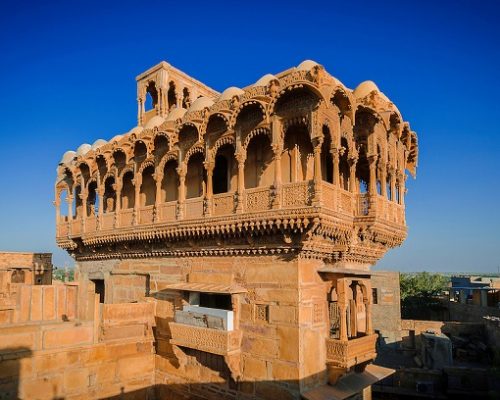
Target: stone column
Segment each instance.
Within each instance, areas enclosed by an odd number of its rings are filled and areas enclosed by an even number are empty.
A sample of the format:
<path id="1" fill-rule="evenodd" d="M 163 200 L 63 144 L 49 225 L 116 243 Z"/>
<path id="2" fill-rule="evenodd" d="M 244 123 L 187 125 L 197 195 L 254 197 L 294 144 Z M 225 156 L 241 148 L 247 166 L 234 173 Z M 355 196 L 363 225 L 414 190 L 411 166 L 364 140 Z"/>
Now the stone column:
<path id="1" fill-rule="evenodd" d="M 138 125 L 141 126 L 143 125 L 144 121 L 145 106 L 144 102 L 144 98 L 140 97 L 137 99 L 138 103 Z"/>
<path id="2" fill-rule="evenodd" d="M 115 219 L 114 224 L 115 228 L 119 227 L 120 223 L 121 203 L 121 197 L 122 185 L 119 183 L 115 183 L 113 187 L 115 191 L 116 200 L 115 205 Z"/>
<path id="3" fill-rule="evenodd" d="M 405 204 L 406 184 L 406 180 L 407 176 L 403 173 L 405 172 L 401 172 L 399 176 L 399 180 L 400 200 L 400 204 L 403 205 Z"/>
<path id="4" fill-rule="evenodd" d="M 181 108 L 182 107 L 182 103 L 183 97 L 182 91 L 179 92 L 181 93 L 176 93 L 176 106 L 177 108 Z"/>
<path id="5" fill-rule="evenodd" d="M 330 151 L 332 156 L 333 166 L 333 184 L 336 186 L 340 186 L 340 179 L 339 162 L 340 160 L 339 153 L 338 149 L 334 148 L 331 148 Z"/>
<path id="6" fill-rule="evenodd" d="M 357 158 L 354 157 L 349 159 L 350 174 L 349 181 L 349 191 L 352 193 L 357 193 L 358 189 L 356 183 L 356 170 Z"/>
<path id="7" fill-rule="evenodd" d="M 239 152 L 235 155 L 238 165 L 237 188 L 237 198 L 236 213 L 242 213 L 244 209 L 244 203 L 245 181 L 244 168 L 245 164 L 246 156 L 245 150 L 241 148 Z"/>
<path id="8" fill-rule="evenodd" d="M 313 205 L 320 206 L 322 201 L 322 181 L 321 158 L 321 150 L 323 141 L 323 137 L 317 137 L 314 141 L 314 172 L 313 170 L 314 193 L 312 201 Z"/>
<path id="9" fill-rule="evenodd" d="M 370 179 L 368 191 L 370 196 L 375 196 L 377 193 L 377 186 L 376 171 L 376 167 L 377 155 L 372 155 L 368 157 L 369 165 L 369 181 Z"/>
<path id="10" fill-rule="evenodd" d="M 156 187 L 155 199 L 154 212 L 154 222 L 158 222 L 160 219 L 160 206 L 162 202 L 161 195 L 161 188 L 163 177 L 163 173 L 156 172 L 154 176 Z"/>
<path id="11" fill-rule="evenodd" d="M 339 305 L 340 319 L 340 340 L 344 341 L 348 341 L 347 328 L 347 306 L 344 302 L 339 302 L 338 305 Z"/>
<path id="12" fill-rule="evenodd" d="M 396 200 L 396 184 L 395 171 L 393 170 L 392 169 L 390 178 L 391 196 L 391 200 L 394 201 Z"/>
<path id="13" fill-rule="evenodd" d="M 140 173 L 136 173 L 134 177 L 133 181 L 135 192 L 134 202 L 133 221 L 133 225 L 138 225 L 140 219 L 139 215 L 140 209 L 140 190 L 142 182 L 142 176 Z"/>
<path id="14" fill-rule="evenodd" d="M 273 208 L 281 208 L 282 184 L 282 179 L 281 158 L 283 151 L 283 143 L 276 143 L 272 145 L 272 149 L 274 154 L 273 156 L 274 170 L 274 178 L 273 189 L 274 193 L 273 200 Z"/>
<path id="15" fill-rule="evenodd" d="M 213 190 L 213 177 L 214 163 L 210 161 L 206 161 L 205 160 L 204 165 L 207 175 L 207 179 L 205 201 L 206 201 L 205 208 L 205 214 L 207 215 L 211 215 L 212 213 Z"/>
<path id="16" fill-rule="evenodd" d="M 380 171 L 381 191 L 382 196 L 386 199 L 387 199 L 387 171 L 385 163 L 380 166 Z"/>
<path id="17" fill-rule="evenodd" d="M 186 196 L 186 189 L 185 185 L 186 175 L 186 168 L 185 168 L 181 166 L 177 168 L 177 170 L 179 177 L 178 199 L 177 212 L 177 219 L 183 219 L 184 215 L 184 208 Z"/>
<path id="18" fill-rule="evenodd" d="M 72 204 L 73 206 L 73 201 L 74 197 L 70 194 L 68 194 L 67 198 L 66 196 L 66 201 L 68 205 L 68 221 L 71 221 L 73 218 L 73 209 Z"/>

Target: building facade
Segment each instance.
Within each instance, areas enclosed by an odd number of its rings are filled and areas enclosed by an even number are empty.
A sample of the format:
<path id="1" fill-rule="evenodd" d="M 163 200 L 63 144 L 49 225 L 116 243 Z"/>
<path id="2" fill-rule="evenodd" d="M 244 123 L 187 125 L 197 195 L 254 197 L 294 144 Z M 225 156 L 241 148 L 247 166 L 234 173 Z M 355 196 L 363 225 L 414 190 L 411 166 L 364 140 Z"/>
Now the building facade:
<path id="1" fill-rule="evenodd" d="M 52 261 L 52 253 L 14 252 L 0 252 L 0 274 L 4 282 L 21 283 L 39 285 L 50 285 L 52 281 L 52 272 L 53 268 Z"/>
<path id="2" fill-rule="evenodd" d="M 372 324 L 372 292 L 370 267 L 391 248 L 400 245 L 407 236 L 404 207 L 406 170 L 415 175 L 418 155 L 417 137 L 394 104 L 369 80 L 351 91 L 314 61 L 308 61 L 275 75 L 267 74 L 245 89 L 231 87 L 219 93 L 164 62 L 137 76 L 138 125 L 126 134 L 84 145 L 65 153 L 59 165 L 55 191 L 57 243 L 77 260 L 79 289 L 94 288 L 102 303 L 155 302 L 155 385 L 161 385 L 164 396 L 192 398 L 223 395 L 232 398 L 327 398 L 337 394 L 339 379 L 353 380 L 351 395 L 362 392 L 367 379 L 355 379 L 361 374 L 372 377 L 387 373 L 369 364 L 374 358 L 376 337 Z"/>

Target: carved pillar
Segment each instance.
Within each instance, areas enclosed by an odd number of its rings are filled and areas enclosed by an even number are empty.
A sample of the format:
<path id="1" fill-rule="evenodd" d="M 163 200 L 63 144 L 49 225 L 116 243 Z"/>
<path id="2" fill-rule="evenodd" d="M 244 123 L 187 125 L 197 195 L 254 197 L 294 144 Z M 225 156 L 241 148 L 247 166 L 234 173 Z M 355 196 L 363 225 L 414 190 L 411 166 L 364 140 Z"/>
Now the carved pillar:
<path id="1" fill-rule="evenodd" d="M 244 202 L 245 180 L 244 169 L 246 157 L 245 149 L 240 148 L 240 151 L 235 155 L 238 165 L 237 188 L 237 198 L 236 213 L 242 213 L 244 209 Z"/>
<path id="2" fill-rule="evenodd" d="M 274 172 L 274 180 L 273 187 L 274 191 L 273 204 L 273 208 L 280 208 L 281 204 L 281 197 L 282 177 L 281 162 L 281 158 L 283 151 L 283 143 L 273 143 L 272 148 L 274 155 L 273 154 Z"/>
<path id="3" fill-rule="evenodd" d="M 176 106 L 177 108 L 181 108 L 182 106 L 182 98 L 183 100 L 182 90 L 181 92 L 176 94 Z"/>
<path id="4" fill-rule="evenodd" d="M 387 169 L 385 164 L 382 164 L 380 167 L 380 171 L 381 193 L 382 196 L 387 199 Z"/>
<path id="5" fill-rule="evenodd" d="M 214 162 L 210 161 L 205 161 L 204 164 L 207 176 L 206 195 L 206 200 L 205 198 L 206 203 L 205 212 L 206 215 L 211 215 L 212 213 L 213 186 L 213 178 Z"/>
<path id="6" fill-rule="evenodd" d="M 349 190 L 351 193 L 355 193 L 359 190 L 357 190 L 356 179 L 356 170 L 357 158 L 353 157 L 349 159 L 350 176 L 349 179 Z"/>
<path id="7" fill-rule="evenodd" d="M 396 183 L 395 172 L 393 168 L 390 172 L 391 172 L 390 179 L 391 196 L 391 200 L 394 201 L 395 201 L 396 197 Z"/>
<path id="8" fill-rule="evenodd" d="M 104 189 L 102 186 L 95 190 L 99 197 L 98 200 L 98 210 L 97 223 L 98 229 L 102 229 L 103 220 L 104 206 Z"/>
<path id="9" fill-rule="evenodd" d="M 162 201 L 161 196 L 161 188 L 163 177 L 163 173 L 157 172 L 156 171 L 154 178 L 155 178 L 156 190 L 155 196 L 154 215 L 154 222 L 156 222 L 160 220 L 160 205 Z"/>
<path id="10" fill-rule="evenodd" d="M 56 209 L 56 227 L 59 228 L 60 220 L 60 195 L 58 191 L 56 191 L 56 194 L 55 199 L 53 203 Z"/>
<path id="11" fill-rule="evenodd" d="M 178 199 L 177 216 L 178 219 L 182 219 L 184 215 L 184 205 L 186 197 L 186 189 L 185 185 L 186 175 L 186 168 L 180 167 L 178 167 L 177 170 L 179 177 Z"/>
<path id="12" fill-rule="evenodd" d="M 340 302 L 338 303 L 340 315 L 340 340 L 344 341 L 348 341 L 347 328 L 347 305 L 344 303 Z"/>
<path id="13" fill-rule="evenodd" d="M 142 182 L 142 176 L 140 173 L 136 173 L 134 177 L 133 181 L 135 192 L 134 204 L 133 219 L 133 225 L 138 225 L 139 223 L 140 201 L 140 190 Z"/>
<path id="14" fill-rule="evenodd" d="M 72 204 L 73 206 L 73 201 L 74 197 L 73 196 L 69 194 L 66 198 L 66 201 L 68 205 L 68 221 L 71 221 L 73 218 L 73 209 Z"/>
<path id="15" fill-rule="evenodd" d="M 404 199 L 406 191 L 405 184 L 406 180 L 406 176 L 404 173 L 400 173 L 399 176 L 399 186 L 400 194 L 399 196 L 400 200 L 400 204 L 403 205 L 405 204 Z"/>
<path id="16" fill-rule="evenodd" d="M 339 153 L 338 149 L 334 148 L 331 148 L 330 151 L 332 156 L 333 166 L 333 184 L 336 186 L 340 186 L 340 179 L 339 164 L 340 160 Z"/>
<path id="17" fill-rule="evenodd" d="M 137 99 L 138 103 L 138 125 L 141 126 L 143 125 L 144 121 L 145 106 L 143 97 L 140 97 Z"/>
<path id="18" fill-rule="evenodd" d="M 320 206 L 322 199 L 322 181 L 321 158 L 321 150 L 323 141 L 323 137 L 317 137 L 314 141 L 314 176 L 313 174 L 314 188 L 313 205 Z"/>
<path id="19" fill-rule="evenodd" d="M 373 196 L 377 194 L 377 188 L 376 171 L 376 167 L 377 155 L 372 155 L 368 157 L 369 165 L 369 180 L 370 180 L 368 189 L 370 196 Z"/>
<path id="20" fill-rule="evenodd" d="M 121 183 L 115 183 L 113 188 L 115 191 L 116 198 L 115 211 L 115 218 L 114 225 L 115 227 L 119 227 L 120 223 L 121 203 L 121 195 L 122 187 Z"/>

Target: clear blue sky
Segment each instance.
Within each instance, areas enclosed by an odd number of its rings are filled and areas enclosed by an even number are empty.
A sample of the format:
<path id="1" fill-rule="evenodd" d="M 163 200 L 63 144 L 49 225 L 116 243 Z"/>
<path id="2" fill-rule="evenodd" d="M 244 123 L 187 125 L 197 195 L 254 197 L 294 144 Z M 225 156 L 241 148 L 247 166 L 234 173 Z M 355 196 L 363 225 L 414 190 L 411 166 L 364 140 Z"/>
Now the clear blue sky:
<path id="1" fill-rule="evenodd" d="M 419 136 L 420 154 L 417 180 L 409 182 L 407 202 L 408 239 L 401 248 L 391 251 L 378 265 L 401 270 L 470 271 L 496 271 L 500 263 L 499 116 L 500 29 L 498 1 L 302 1 L 160 2 L 2 1 L 0 12 L 0 129 L 1 145 L 0 250 L 53 251 L 56 266 L 70 260 L 55 244 L 53 188 L 57 163 L 64 152 L 81 144 L 125 132 L 136 124 L 136 95 L 135 76 L 163 59 L 220 91 L 229 86 L 246 86 L 268 72 L 274 73 L 296 65 L 305 59 L 313 59 L 324 65 L 330 73 L 352 88 L 363 80 L 372 79 L 393 100 Z"/>

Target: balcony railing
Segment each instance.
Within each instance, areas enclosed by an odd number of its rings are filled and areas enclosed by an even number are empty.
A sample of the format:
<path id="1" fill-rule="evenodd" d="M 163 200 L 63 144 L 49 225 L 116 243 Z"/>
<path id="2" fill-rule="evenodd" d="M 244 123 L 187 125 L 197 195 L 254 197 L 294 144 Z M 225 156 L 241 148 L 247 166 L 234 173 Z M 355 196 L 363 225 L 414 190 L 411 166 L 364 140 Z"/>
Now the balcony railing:
<path id="1" fill-rule="evenodd" d="M 238 198 L 235 192 L 214 195 L 211 202 L 202 197 L 187 199 L 181 206 L 176 200 L 159 204 L 156 210 L 154 205 L 139 208 L 134 219 L 134 208 L 123 209 L 117 214 L 104 212 L 97 225 L 97 216 L 93 215 L 85 218 L 83 230 L 80 216 L 68 222 L 67 217 L 61 216 L 57 229 L 58 237 L 94 233 L 99 230 L 109 230 L 115 228 L 115 221 L 118 228 L 127 228 L 135 224 L 140 225 L 147 225 L 177 221 L 179 217 L 184 220 L 231 215 L 237 213 Z M 371 218 L 375 217 L 383 221 L 400 225 L 405 225 L 404 206 L 379 195 L 360 194 L 352 193 L 324 181 L 321 186 L 322 208 L 350 217 L 362 218 L 366 217 Z M 251 213 L 262 212 L 270 210 L 278 204 L 281 209 L 287 209 L 311 206 L 314 193 L 314 184 L 310 181 L 281 184 L 279 192 L 271 187 L 261 187 L 248 189 L 244 191 L 241 204 L 243 213 Z"/>
<path id="2" fill-rule="evenodd" d="M 206 352 L 225 356 L 240 352 L 242 332 L 237 330 L 229 331 L 200 327 L 173 322 L 170 322 L 169 325 L 171 333 L 171 344 L 190 348 Z"/>
<path id="3" fill-rule="evenodd" d="M 374 359 L 376 356 L 376 342 L 378 335 L 376 334 L 369 335 L 354 339 L 346 340 L 332 339 L 330 338 L 326 339 L 326 357 L 328 362 L 344 368 L 349 368 L 355 365 Z"/>

